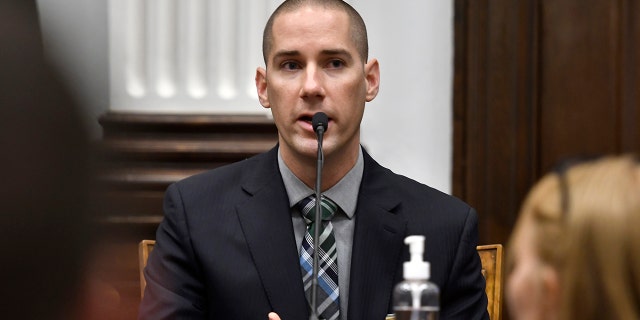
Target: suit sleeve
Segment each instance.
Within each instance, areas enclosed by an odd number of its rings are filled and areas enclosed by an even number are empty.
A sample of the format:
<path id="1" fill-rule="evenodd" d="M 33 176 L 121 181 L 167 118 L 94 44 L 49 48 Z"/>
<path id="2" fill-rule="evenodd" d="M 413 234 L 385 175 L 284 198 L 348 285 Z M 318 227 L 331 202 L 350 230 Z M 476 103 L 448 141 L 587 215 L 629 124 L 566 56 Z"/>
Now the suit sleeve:
<path id="1" fill-rule="evenodd" d="M 481 272 L 481 262 L 476 248 L 478 243 L 477 215 L 474 209 L 470 208 L 462 232 L 452 268 L 446 286 L 446 291 L 441 292 L 443 302 L 449 302 L 449 305 L 441 305 L 441 319 L 451 320 L 456 319 L 462 320 L 489 319 L 487 308 L 487 299 L 485 291 L 485 280 Z"/>
<path id="2" fill-rule="evenodd" d="M 149 257 L 144 273 L 147 284 L 139 312 L 139 320 L 186 319 L 194 320 L 205 319 L 207 315 L 202 277 L 191 244 L 184 206 L 178 185 L 174 184 L 167 189 L 164 200 L 164 219 L 159 226 L 156 235 L 156 243 Z"/>

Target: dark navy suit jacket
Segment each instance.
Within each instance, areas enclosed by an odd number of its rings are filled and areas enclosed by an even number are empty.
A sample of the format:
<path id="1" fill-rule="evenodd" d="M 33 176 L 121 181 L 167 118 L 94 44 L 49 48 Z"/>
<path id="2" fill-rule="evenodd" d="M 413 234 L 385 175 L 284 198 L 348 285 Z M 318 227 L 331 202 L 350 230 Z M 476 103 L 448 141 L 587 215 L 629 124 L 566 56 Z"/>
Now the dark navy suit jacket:
<path id="1" fill-rule="evenodd" d="M 308 307 L 304 293 L 288 198 L 278 167 L 276 147 L 268 152 L 243 161 L 193 176 L 171 185 L 166 192 L 164 205 L 165 217 L 157 230 L 156 243 L 144 272 L 148 284 L 140 309 L 140 319 L 210 319 L 265 320 L 269 311 L 276 311 L 283 320 L 309 319 Z M 402 263 L 409 259 L 408 249 L 402 240 L 409 235 L 425 235 L 425 259 L 431 263 L 431 279 L 441 290 L 441 319 L 488 319 L 484 279 L 481 273 L 481 264 L 477 251 L 477 216 L 474 210 L 462 201 L 392 172 L 378 164 L 364 152 L 364 171 L 357 204 L 352 256 L 348 320 L 381 320 L 392 311 L 392 291 L 395 284 L 402 280 Z"/>

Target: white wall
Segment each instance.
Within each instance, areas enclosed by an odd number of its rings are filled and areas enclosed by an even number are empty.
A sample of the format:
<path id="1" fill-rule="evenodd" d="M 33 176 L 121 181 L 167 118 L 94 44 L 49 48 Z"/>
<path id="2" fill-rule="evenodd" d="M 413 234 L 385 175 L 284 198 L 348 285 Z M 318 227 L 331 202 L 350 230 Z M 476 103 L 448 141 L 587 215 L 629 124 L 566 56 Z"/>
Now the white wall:
<path id="1" fill-rule="evenodd" d="M 397 172 L 446 192 L 451 190 L 452 138 L 453 13 L 453 0 L 423 1 L 353 0 L 348 2 L 360 11 L 368 26 L 371 57 L 375 57 L 380 61 L 382 78 L 380 95 L 368 105 L 362 127 L 362 141 L 370 153 L 382 164 Z M 76 91 L 80 102 L 85 106 L 87 124 L 91 127 L 94 137 L 99 137 L 100 128 L 96 121 L 98 116 L 109 110 L 110 104 L 109 91 L 108 0 L 38 0 L 46 48 L 53 58 L 61 67 L 72 88 Z M 264 112 L 256 100 L 256 112 Z"/>
<path id="2" fill-rule="evenodd" d="M 450 194 L 451 189 L 452 145 L 453 138 L 452 119 L 453 41 L 453 0 L 419 1 L 358 0 L 352 1 L 367 23 L 370 47 L 370 57 L 377 57 L 381 66 L 381 88 L 379 96 L 367 106 L 362 127 L 362 141 L 377 161 L 395 171 Z"/>

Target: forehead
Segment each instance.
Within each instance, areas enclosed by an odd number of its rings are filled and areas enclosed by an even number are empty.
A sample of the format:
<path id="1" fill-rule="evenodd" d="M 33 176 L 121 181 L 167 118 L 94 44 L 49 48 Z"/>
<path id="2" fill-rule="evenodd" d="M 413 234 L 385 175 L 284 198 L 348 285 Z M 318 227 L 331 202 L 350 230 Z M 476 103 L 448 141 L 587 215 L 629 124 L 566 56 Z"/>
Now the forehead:
<path id="1" fill-rule="evenodd" d="M 272 51 L 285 50 L 297 50 L 300 48 L 288 48 L 293 46 L 297 47 L 310 48 L 310 46 L 332 46 L 355 50 L 355 43 L 351 34 L 350 22 L 349 17 L 345 12 L 337 9 L 325 8 L 318 6 L 306 6 L 289 12 L 284 12 L 275 18 L 272 30 L 272 34 L 273 44 Z"/>

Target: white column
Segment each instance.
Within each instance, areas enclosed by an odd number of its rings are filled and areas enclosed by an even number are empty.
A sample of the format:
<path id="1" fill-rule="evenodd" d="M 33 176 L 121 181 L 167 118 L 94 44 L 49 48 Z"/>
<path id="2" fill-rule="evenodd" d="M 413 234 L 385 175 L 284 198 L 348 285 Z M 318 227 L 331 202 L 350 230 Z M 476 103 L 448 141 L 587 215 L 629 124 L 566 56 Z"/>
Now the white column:
<path id="1" fill-rule="evenodd" d="M 261 49 L 262 29 L 269 15 L 280 1 L 248 0 L 109 0 L 110 88 L 110 109 L 114 111 L 161 113 L 268 113 L 258 103 L 254 83 L 255 67 L 263 65 Z"/>
<path id="2" fill-rule="evenodd" d="M 206 4 L 206 0 L 185 0 L 185 9 L 181 13 L 180 19 L 185 22 L 182 27 L 180 35 L 185 38 L 185 45 L 181 48 L 183 52 L 185 66 L 182 77 L 187 95 L 191 96 L 196 99 L 205 98 L 209 92 L 208 84 L 209 80 L 207 73 L 207 34 L 206 29 L 207 23 Z"/>

